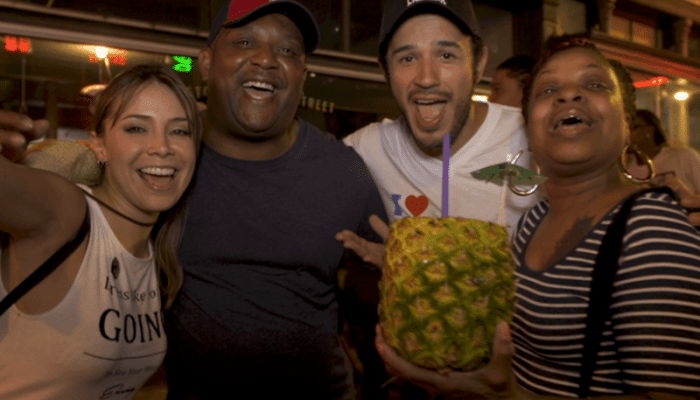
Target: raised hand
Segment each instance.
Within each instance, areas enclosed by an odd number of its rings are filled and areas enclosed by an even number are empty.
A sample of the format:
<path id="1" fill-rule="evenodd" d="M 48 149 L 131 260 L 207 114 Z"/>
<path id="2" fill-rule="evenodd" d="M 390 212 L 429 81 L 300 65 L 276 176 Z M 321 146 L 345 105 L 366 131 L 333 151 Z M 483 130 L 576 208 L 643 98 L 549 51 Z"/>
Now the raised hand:
<path id="1" fill-rule="evenodd" d="M 25 115 L 15 112 L 0 110 L 0 155 L 16 163 L 21 160 L 27 148 L 28 141 L 47 135 L 50 129 L 50 123 L 46 120 L 33 120 Z"/>
<path id="2" fill-rule="evenodd" d="M 370 263 L 380 269 L 383 267 L 383 260 L 385 251 L 383 243 L 375 243 L 359 237 L 356 233 L 349 230 L 344 230 L 336 234 L 335 238 L 341 242 L 344 247 L 352 251 L 356 254 L 364 261 Z M 390 230 L 389 226 L 376 215 L 372 215 L 369 219 L 370 224 L 375 231 L 385 240 L 389 234 Z"/>

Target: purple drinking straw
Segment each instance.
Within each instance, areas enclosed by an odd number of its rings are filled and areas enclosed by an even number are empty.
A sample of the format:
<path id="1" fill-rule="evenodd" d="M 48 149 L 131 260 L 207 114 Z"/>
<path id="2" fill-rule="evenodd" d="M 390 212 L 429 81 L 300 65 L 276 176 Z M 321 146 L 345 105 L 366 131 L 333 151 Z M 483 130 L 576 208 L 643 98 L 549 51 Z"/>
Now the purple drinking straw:
<path id="1" fill-rule="evenodd" d="M 449 180 L 448 173 L 449 169 L 450 149 L 450 141 L 449 134 L 445 134 L 443 141 L 443 163 L 442 186 L 442 217 L 444 218 L 448 217 L 449 203 L 449 186 L 448 184 Z"/>

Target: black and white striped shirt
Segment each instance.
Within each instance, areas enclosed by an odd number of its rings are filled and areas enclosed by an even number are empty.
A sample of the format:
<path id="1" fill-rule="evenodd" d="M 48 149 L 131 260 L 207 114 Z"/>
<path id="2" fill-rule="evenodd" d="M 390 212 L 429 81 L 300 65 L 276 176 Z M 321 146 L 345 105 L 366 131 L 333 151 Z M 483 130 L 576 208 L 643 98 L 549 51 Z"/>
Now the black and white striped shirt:
<path id="1" fill-rule="evenodd" d="M 688 222 L 685 211 L 668 194 L 646 193 L 635 202 L 628 220 L 618 272 L 615 279 L 611 308 L 613 318 L 607 322 L 591 385 L 591 394 L 596 395 L 628 393 L 632 390 L 657 391 L 688 395 L 700 395 L 700 235 Z M 570 253 L 543 271 L 533 271 L 525 264 L 524 253 L 532 235 L 549 209 L 544 200 L 527 212 L 522 218 L 513 243 L 517 279 L 516 306 L 512 323 L 512 334 L 516 350 L 512 366 L 520 385 L 533 392 L 575 398 L 578 385 L 585 320 L 589 297 L 591 273 L 601 241 L 619 206 L 606 215 Z"/>

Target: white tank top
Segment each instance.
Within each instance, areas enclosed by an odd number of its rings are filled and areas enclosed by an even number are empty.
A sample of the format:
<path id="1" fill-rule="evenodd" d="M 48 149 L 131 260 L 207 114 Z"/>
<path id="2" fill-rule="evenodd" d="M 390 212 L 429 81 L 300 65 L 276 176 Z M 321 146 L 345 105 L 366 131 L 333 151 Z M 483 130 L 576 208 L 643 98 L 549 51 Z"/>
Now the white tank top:
<path id="1" fill-rule="evenodd" d="M 16 400 L 67 399 L 132 399 L 138 390 L 160 365 L 165 355 L 167 345 L 160 306 L 160 298 L 152 247 L 149 243 L 150 258 L 137 259 L 121 245 L 111 229 L 97 203 L 88 198 L 91 226 L 87 251 L 74 283 L 60 303 L 50 311 L 36 315 L 26 315 L 13 306 L 0 317 L 0 399 Z M 8 294 L 0 277 L 0 299 Z"/>

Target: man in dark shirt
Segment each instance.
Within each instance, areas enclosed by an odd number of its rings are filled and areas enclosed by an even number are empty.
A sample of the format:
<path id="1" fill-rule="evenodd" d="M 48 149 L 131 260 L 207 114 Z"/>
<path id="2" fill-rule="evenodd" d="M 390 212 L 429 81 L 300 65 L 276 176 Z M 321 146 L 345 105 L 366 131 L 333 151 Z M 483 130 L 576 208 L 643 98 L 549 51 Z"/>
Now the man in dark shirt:
<path id="1" fill-rule="evenodd" d="M 340 343 L 338 331 L 337 272 L 345 250 L 335 238 L 336 232 L 347 228 L 371 240 L 380 241 L 367 222 L 372 213 L 386 219 L 382 201 L 364 164 L 354 151 L 307 122 L 294 118 L 307 72 L 305 57 L 319 45 L 319 34 L 316 22 L 306 8 L 293 1 L 248 1 L 246 6 L 235 0 L 224 5 L 214 21 L 208 43 L 200 53 L 199 61 L 203 77 L 208 82 L 207 128 L 189 203 L 189 213 L 179 254 L 184 271 L 184 285 L 165 321 L 170 344 L 166 361 L 170 399 L 257 398 L 353 399 L 352 370 Z"/>

